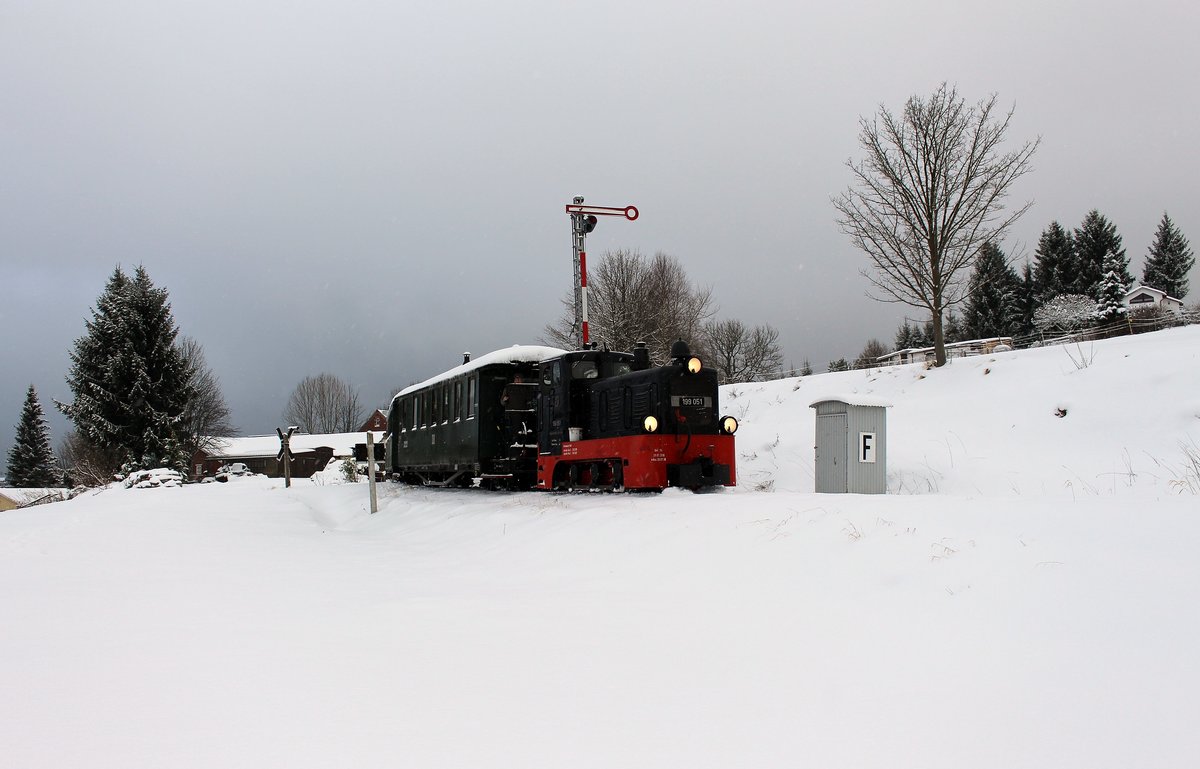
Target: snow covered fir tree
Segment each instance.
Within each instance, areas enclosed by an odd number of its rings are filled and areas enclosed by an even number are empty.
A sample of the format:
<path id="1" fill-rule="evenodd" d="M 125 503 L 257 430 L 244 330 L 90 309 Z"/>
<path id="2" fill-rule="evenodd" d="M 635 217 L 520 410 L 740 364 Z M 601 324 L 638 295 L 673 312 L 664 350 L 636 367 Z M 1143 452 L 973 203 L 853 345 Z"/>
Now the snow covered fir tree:
<path id="1" fill-rule="evenodd" d="M 1055 220 L 1041 234 L 1035 253 L 1035 266 L 1033 270 L 1033 278 L 1037 304 L 1043 304 L 1063 293 L 1069 293 L 1075 279 L 1075 247 L 1072 235 Z"/>
<path id="2" fill-rule="evenodd" d="M 34 386 L 30 384 L 16 431 L 16 440 L 9 453 L 5 480 L 10 486 L 18 488 L 52 488 L 60 485 L 62 479 L 51 445 L 48 425 Z"/>
<path id="3" fill-rule="evenodd" d="M 1097 210 L 1093 209 L 1088 213 L 1080 227 L 1074 231 L 1073 239 L 1075 259 L 1075 276 L 1062 293 L 1071 293 L 1085 295 L 1099 301 L 1099 287 L 1107 269 L 1106 262 L 1112 254 L 1117 261 L 1112 264 L 1120 264 L 1117 273 L 1118 279 L 1128 286 L 1133 283 L 1133 277 L 1128 268 L 1129 261 L 1115 225 Z"/>
<path id="4" fill-rule="evenodd" d="M 1098 298 L 1095 314 L 1096 319 L 1101 322 L 1110 322 L 1124 318 L 1128 311 L 1124 301 L 1128 286 L 1121 274 L 1125 265 L 1122 259 L 1114 252 L 1110 251 L 1104 262 L 1104 274 L 1098 287 Z"/>
<path id="5" fill-rule="evenodd" d="M 86 333 L 75 342 L 67 382 L 74 396 L 74 402 L 55 404 L 74 423 L 82 440 L 120 464 L 123 471 L 160 467 L 184 469 L 188 460 L 182 426 L 189 401 L 193 395 L 187 363 L 175 342 L 178 333 L 165 289 L 155 287 L 144 267 L 139 266 L 131 277 L 116 267 L 86 324 Z"/>
<path id="6" fill-rule="evenodd" d="M 1185 298 L 1189 288 L 1188 274 L 1196 262 L 1187 239 L 1175 226 L 1165 211 L 1146 259 L 1143 274 L 1143 283 L 1148 286 L 1163 291 L 1168 295 L 1181 300 Z"/>

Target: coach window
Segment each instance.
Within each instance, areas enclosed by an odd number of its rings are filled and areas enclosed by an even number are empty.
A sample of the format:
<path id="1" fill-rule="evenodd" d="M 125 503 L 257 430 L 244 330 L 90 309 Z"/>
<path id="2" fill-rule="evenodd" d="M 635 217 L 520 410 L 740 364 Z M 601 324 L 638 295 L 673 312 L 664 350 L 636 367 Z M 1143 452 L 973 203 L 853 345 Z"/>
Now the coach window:
<path id="1" fill-rule="evenodd" d="M 420 427 L 423 429 L 429 424 L 429 392 L 423 392 L 420 397 L 421 411 Z"/>
<path id="2" fill-rule="evenodd" d="M 451 416 L 450 411 L 450 384 L 446 384 L 441 387 L 442 401 L 442 420 L 444 423 L 449 421 Z"/>
<path id="3" fill-rule="evenodd" d="M 454 381 L 454 398 L 453 413 L 455 421 L 460 421 L 463 416 L 463 407 L 462 398 L 463 394 L 462 381 L 463 380 L 459 379 Z"/>
<path id="4" fill-rule="evenodd" d="M 470 419 L 474 418 L 476 411 L 477 378 L 472 377 L 468 379 L 467 394 L 467 418 Z"/>

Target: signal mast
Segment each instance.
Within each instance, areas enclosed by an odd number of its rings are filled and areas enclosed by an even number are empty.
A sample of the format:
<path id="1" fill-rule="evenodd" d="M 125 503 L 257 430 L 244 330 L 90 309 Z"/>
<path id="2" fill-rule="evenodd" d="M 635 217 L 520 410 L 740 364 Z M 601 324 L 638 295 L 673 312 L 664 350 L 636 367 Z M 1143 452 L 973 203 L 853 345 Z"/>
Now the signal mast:
<path id="1" fill-rule="evenodd" d="M 572 219 L 574 276 L 574 314 L 573 331 L 576 337 L 577 349 L 586 349 L 589 344 L 587 297 L 586 249 L 585 244 L 586 235 L 595 229 L 599 216 L 624 216 L 627 220 L 634 221 L 640 216 L 636 206 L 616 207 L 592 206 L 583 205 L 584 197 L 575 196 L 572 204 L 566 204 L 565 211 Z"/>

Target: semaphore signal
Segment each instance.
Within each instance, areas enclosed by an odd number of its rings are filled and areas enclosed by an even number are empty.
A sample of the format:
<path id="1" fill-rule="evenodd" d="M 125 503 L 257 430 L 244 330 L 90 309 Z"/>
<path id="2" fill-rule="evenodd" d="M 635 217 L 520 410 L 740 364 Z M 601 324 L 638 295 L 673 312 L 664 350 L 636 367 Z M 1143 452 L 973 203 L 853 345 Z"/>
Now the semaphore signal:
<path id="1" fill-rule="evenodd" d="M 577 347 L 584 350 L 589 344 L 587 297 L 586 249 L 585 244 L 586 235 L 595 229 L 599 216 L 623 216 L 630 221 L 635 221 L 640 214 L 636 206 L 615 207 L 583 205 L 584 197 L 575 196 L 572 204 L 565 205 L 565 211 L 572 219 L 575 304 L 573 330 L 575 334 Z"/>

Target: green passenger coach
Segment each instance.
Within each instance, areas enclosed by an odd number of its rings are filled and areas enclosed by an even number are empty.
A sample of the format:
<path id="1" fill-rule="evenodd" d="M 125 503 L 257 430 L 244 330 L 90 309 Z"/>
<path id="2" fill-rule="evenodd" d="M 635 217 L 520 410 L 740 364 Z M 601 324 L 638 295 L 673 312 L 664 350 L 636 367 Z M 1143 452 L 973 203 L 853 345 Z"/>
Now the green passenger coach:
<path id="1" fill-rule="evenodd" d="M 559 349 L 536 346 L 516 346 L 471 360 L 466 358 L 463 364 L 425 382 L 404 389 L 394 397 L 390 408 L 389 465 L 394 477 L 410 483 L 449 486 L 469 486 L 478 478 L 482 485 L 529 489 L 536 481 L 538 451 L 535 419 L 538 361 L 564 353 Z"/>

